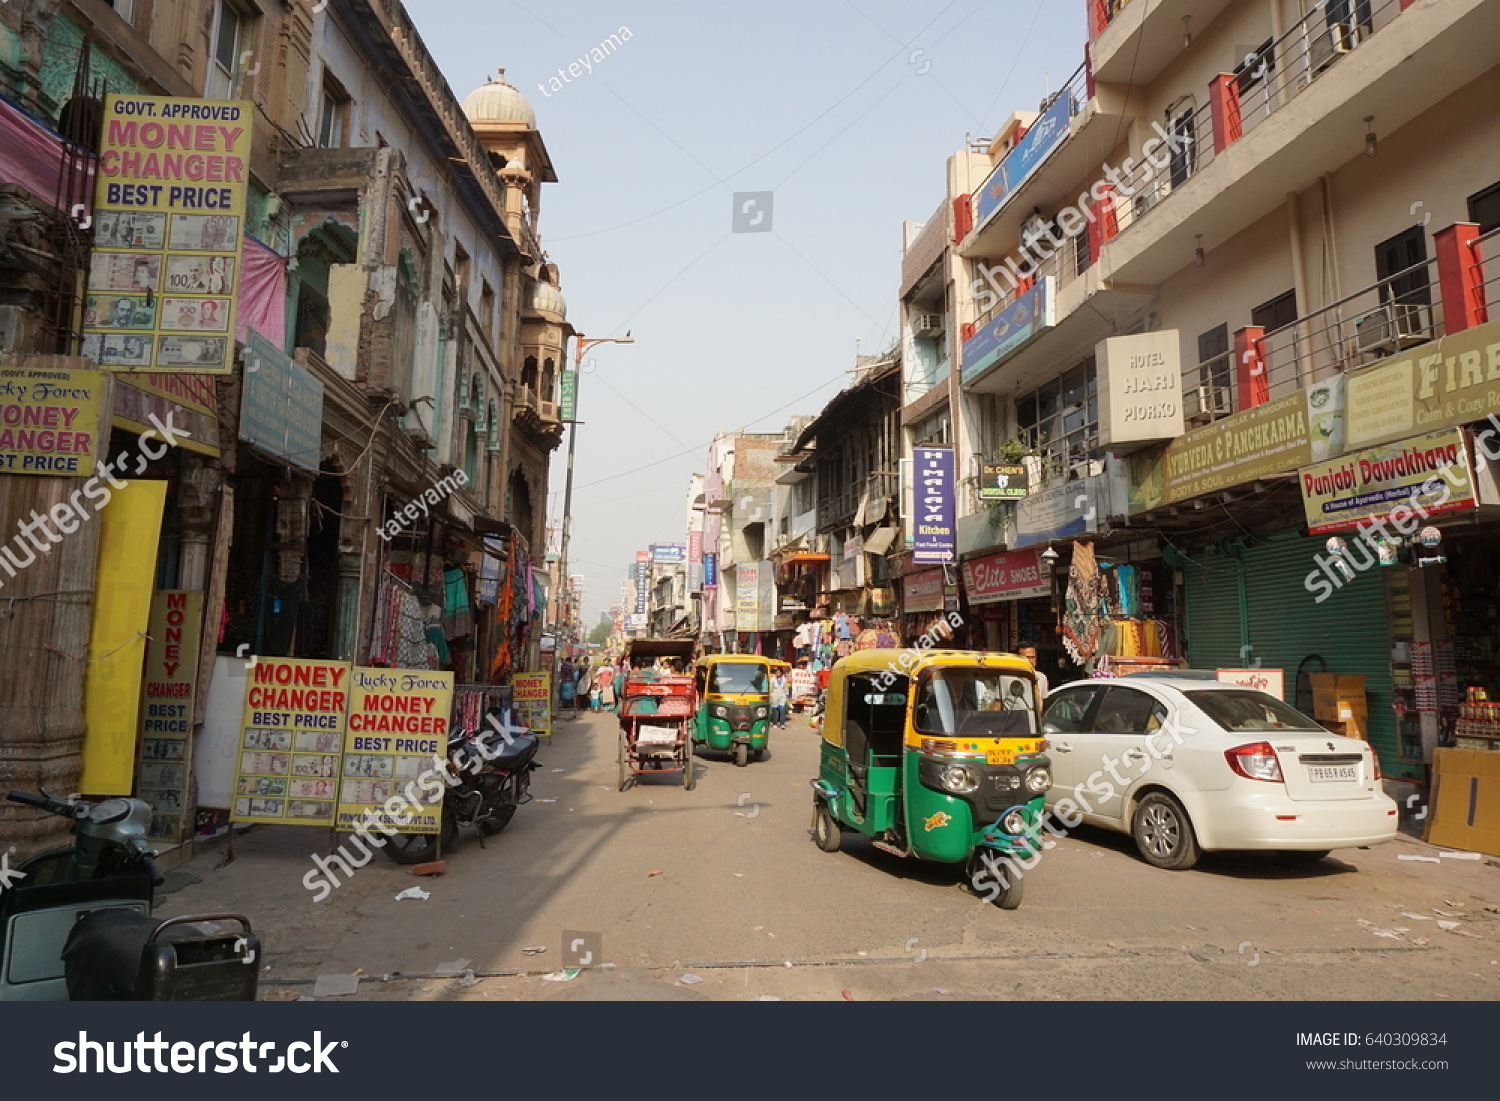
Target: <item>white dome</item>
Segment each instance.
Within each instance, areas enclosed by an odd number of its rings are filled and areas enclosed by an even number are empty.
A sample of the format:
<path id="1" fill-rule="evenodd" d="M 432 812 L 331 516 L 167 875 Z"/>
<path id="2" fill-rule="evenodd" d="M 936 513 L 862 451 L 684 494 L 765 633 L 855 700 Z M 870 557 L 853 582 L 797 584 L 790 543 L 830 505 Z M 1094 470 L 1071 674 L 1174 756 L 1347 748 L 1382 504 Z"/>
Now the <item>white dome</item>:
<path id="1" fill-rule="evenodd" d="M 496 122 L 523 123 L 527 128 L 535 129 L 536 121 L 533 109 L 521 93 L 506 81 L 503 68 L 497 76 L 469 95 L 463 103 L 463 109 L 470 122 Z"/>
<path id="2" fill-rule="evenodd" d="M 524 309 L 535 312 L 553 314 L 565 320 L 567 309 L 565 300 L 559 289 L 553 284 L 536 280 L 528 285 L 525 292 Z"/>

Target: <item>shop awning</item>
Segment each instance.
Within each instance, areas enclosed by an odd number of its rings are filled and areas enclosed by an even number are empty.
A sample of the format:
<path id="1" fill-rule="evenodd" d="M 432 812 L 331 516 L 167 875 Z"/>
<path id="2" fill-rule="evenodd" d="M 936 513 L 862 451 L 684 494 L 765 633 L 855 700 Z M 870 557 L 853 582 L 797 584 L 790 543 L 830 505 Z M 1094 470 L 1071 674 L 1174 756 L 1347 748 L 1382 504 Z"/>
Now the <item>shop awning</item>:
<path id="1" fill-rule="evenodd" d="M 877 528 L 872 534 L 865 539 L 863 547 L 864 553 L 882 555 L 889 551 L 900 531 L 900 527 L 894 526 Z"/>
<path id="2" fill-rule="evenodd" d="M 782 564 L 810 564 L 827 562 L 831 560 L 831 555 L 809 552 L 796 552 L 782 559 Z"/>

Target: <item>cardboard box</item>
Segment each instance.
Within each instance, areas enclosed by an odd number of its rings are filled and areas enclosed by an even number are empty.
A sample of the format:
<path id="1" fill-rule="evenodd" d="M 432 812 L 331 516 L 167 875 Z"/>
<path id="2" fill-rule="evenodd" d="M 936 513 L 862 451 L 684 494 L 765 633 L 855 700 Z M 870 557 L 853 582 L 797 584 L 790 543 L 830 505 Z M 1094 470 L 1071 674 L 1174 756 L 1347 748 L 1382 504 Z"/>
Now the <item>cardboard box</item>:
<path id="1" fill-rule="evenodd" d="M 1360 721 L 1368 718 L 1368 705 L 1365 676 L 1319 673 L 1310 675 L 1314 702 L 1314 719 L 1338 722 Z"/>
<path id="2" fill-rule="evenodd" d="M 1500 751 L 1438 747 L 1434 752 L 1433 789 L 1429 822 L 1424 839 L 1432 844 L 1500 856 Z"/>

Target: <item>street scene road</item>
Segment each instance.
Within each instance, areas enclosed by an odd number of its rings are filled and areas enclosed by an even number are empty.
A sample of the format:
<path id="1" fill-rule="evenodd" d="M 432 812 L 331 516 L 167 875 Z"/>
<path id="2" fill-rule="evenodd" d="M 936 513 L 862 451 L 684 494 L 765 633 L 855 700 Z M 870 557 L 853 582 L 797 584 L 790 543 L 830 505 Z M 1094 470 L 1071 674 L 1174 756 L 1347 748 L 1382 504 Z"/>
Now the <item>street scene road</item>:
<path id="1" fill-rule="evenodd" d="M 1190 872 L 1159 871 L 1141 861 L 1128 837 L 1085 827 L 1058 842 L 1027 877 L 1025 906 L 1005 913 L 965 890 L 959 869 L 896 858 L 849 834 L 840 853 L 824 854 L 810 841 L 810 777 L 815 776 L 819 739 L 800 716 L 774 735 L 768 756 L 744 769 L 700 748 L 695 791 L 668 773 L 616 791 L 616 719 L 606 714 L 563 723 L 540 754 L 533 795 L 504 833 L 481 844 L 467 831 L 442 876 L 418 878 L 379 855 L 321 903 L 299 884 L 328 835 L 257 827 L 233 839 L 234 862 L 219 868 L 223 850 L 208 850 L 168 883 L 172 912 L 231 908 L 253 914 L 264 941 L 263 997 L 312 997 L 318 976 L 357 975 L 357 999 L 1092 999 L 1494 999 L 1500 990 L 1500 882 L 1494 860 L 1452 860 L 1406 834 L 1370 850 L 1341 850 L 1312 867 L 1288 868 L 1269 855 L 1211 855 Z M 598 936 L 599 957 L 566 982 L 543 978 L 569 972 L 564 933 Z M 394 899 L 415 884 L 430 898 Z"/>

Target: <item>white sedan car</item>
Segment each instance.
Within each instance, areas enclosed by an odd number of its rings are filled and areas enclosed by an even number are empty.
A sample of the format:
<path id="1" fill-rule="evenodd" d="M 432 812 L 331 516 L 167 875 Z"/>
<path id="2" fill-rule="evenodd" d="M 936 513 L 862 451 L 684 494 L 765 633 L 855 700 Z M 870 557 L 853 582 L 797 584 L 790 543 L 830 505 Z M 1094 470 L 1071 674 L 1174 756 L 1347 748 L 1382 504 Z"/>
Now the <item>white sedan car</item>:
<path id="1" fill-rule="evenodd" d="M 1070 829 L 1081 821 L 1131 834 L 1146 862 L 1175 871 L 1193 866 L 1204 851 L 1270 850 L 1299 862 L 1317 862 L 1335 848 L 1366 846 L 1393 839 L 1399 823 L 1397 804 L 1383 793 L 1378 762 L 1367 742 L 1332 734 L 1294 708 L 1269 694 L 1207 679 L 1153 676 L 1078 681 L 1056 688 L 1047 698 L 1042 723 L 1055 780 L 1045 802 L 1053 820 Z"/>

